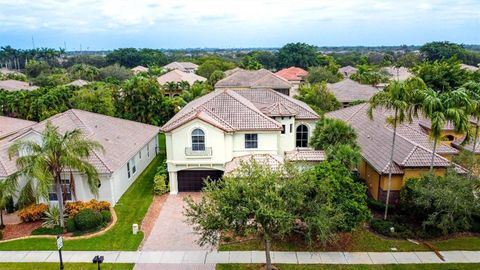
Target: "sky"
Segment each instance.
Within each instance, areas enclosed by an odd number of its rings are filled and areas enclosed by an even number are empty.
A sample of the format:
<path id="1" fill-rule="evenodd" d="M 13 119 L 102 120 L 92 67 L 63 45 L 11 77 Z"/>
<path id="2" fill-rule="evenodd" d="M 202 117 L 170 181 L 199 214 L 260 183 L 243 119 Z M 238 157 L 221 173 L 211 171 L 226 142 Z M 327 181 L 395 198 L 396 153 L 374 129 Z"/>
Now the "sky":
<path id="1" fill-rule="evenodd" d="M 202 48 L 279 47 L 290 42 L 303 42 L 320 46 L 337 46 L 420 45 L 430 41 L 449 41 L 467 44 L 480 44 L 480 0 L 282 0 L 132 0 L 128 1 L 120 0 L 0 0 L 0 46 L 10 45 L 17 48 L 48 47 L 64 47 L 68 50 L 104 50 L 125 47 L 178 49 L 185 48 Z"/>

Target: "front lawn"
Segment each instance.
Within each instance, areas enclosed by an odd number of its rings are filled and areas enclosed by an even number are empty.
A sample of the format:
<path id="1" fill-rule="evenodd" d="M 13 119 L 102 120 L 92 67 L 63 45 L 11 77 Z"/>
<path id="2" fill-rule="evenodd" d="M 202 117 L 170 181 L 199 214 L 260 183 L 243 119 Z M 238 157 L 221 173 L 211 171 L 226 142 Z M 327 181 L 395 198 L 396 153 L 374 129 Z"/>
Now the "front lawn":
<path id="1" fill-rule="evenodd" d="M 0 269 L 19 270 L 55 270 L 59 269 L 59 263 L 0 263 Z M 65 269 L 72 270 L 97 270 L 97 265 L 92 263 L 64 263 Z M 106 263 L 101 265 L 101 270 L 129 270 L 133 269 L 133 264 L 116 264 Z"/>
<path id="2" fill-rule="evenodd" d="M 392 251 L 391 248 L 395 248 L 399 251 L 425 251 L 429 249 L 422 245 L 417 245 L 406 240 L 394 240 L 383 238 L 365 229 L 359 229 L 351 234 L 351 237 L 341 237 L 339 246 L 330 246 L 326 248 L 316 248 L 313 250 L 324 251 L 368 251 L 373 252 Z M 463 236 L 447 240 L 435 241 L 428 242 L 440 250 L 480 250 L 480 237 L 470 236 Z M 244 242 L 229 244 L 222 244 L 219 249 L 223 251 L 248 250 L 263 250 L 263 242 L 256 240 L 252 240 Z M 277 251 L 309 251 L 309 248 L 304 244 L 293 241 L 286 241 L 284 242 L 276 242 L 272 243 L 272 250 Z"/>
<path id="3" fill-rule="evenodd" d="M 480 264 L 417 264 L 395 265 L 302 265 L 274 264 L 282 270 L 457 270 L 478 269 L 480 268 Z M 216 266 L 216 270 L 256 270 L 260 269 L 261 265 L 257 264 L 220 264 Z"/>
<path id="4" fill-rule="evenodd" d="M 153 179 L 157 169 L 165 157 L 165 136 L 160 136 L 159 141 L 160 149 L 160 153 L 142 173 L 123 195 L 114 208 L 117 215 L 117 223 L 109 231 L 102 235 L 88 239 L 68 240 L 64 240 L 64 250 L 137 250 L 139 245 L 143 239 L 143 232 L 139 232 L 136 236 L 132 234 L 132 223 L 140 224 L 148 209 L 153 199 Z M 51 238 L 33 238 L 0 243 L 0 250 L 52 250 L 56 249 L 56 240 Z"/>

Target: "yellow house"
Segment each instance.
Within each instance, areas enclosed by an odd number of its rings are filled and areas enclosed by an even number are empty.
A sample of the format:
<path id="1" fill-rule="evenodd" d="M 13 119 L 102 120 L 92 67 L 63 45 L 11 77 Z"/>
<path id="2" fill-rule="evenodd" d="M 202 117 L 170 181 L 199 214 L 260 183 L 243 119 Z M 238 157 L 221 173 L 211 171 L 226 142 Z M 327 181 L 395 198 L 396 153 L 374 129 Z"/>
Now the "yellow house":
<path id="1" fill-rule="evenodd" d="M 393 135 L 393 128 L 387 124 L 387 118 L 393 115 L 391 111 L 383 109 L 376 109 L 373 113 L 373 120 L 367 116 L 368 104 L 365 103 L 327 113 L 325 117 L 340 119 L 350 124 L 356 131 L 358 137 L 357 141 L 361 148 L 362 160 L 358 166 L 359 175 L 367 184 L 370 195 L 377 200 L 385 201 L 388 188 L 388 177 L 390 170 L 390 159 Z M 433 143 L 429 138 L 427 120 L 420 118 L 408 123 L 401 124 L 397 128 L 393 158 L 391 190 L 391 202 L 397 203 L 400 189 L 408 179 L 420 177 L 429 172 L 432 156 Z M 452 166 L 458 170 L 462 169 L 450 162 L 451 157 L 458 154 L 458 150 L 447 143 L 442 143 L 437 145 L 437 150 L 433 160 L 435 174 L 442 175 Z M 461 138 L 451 130 L 445 129 L 445 135 L 451 135 L 452 142 Z"/>

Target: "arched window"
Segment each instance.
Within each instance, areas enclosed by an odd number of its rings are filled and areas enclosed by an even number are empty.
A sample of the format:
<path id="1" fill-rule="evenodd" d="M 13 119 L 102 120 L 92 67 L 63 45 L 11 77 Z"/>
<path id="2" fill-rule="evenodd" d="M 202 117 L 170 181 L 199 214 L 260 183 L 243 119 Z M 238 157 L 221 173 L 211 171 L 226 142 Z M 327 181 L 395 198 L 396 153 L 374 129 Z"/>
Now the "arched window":
<path id="1" fill-rule="evenodd" d="M 195 151 L 204 151 L 205 149 L 205 135 L 203 130 L 199 129 L 196 129 L 192 131 L 192 150 Z"/>
<path id="2" fill-rule="evenodd" d="M 296 147 L 308 147 L 308 127 L 304 125 L 299 125 L 296 129 Z"/>

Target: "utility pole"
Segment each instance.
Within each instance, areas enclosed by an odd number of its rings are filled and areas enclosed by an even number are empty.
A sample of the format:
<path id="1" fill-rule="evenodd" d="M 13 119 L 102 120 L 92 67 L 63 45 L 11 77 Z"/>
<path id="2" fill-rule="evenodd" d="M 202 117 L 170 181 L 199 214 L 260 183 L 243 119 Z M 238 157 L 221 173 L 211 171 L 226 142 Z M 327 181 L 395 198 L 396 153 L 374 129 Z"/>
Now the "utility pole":
<path id="1" fill-rule="evenodd" d="M 35 46 L 33 34 L 31 38 L 32 40 L 32 47 L 35 51 Z"/>

